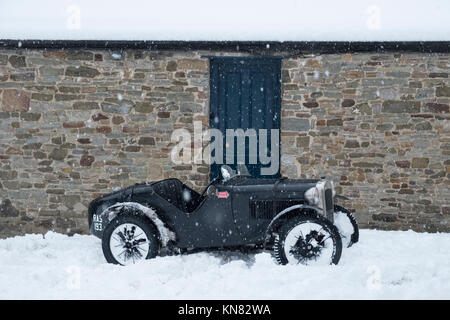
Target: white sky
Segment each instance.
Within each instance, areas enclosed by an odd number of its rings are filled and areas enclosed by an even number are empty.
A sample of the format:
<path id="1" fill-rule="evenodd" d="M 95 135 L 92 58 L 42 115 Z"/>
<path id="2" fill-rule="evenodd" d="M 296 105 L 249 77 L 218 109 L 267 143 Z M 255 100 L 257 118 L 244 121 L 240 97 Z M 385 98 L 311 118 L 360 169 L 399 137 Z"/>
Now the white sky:
<path id="1" fill-rule="evenodd" d="M 0 0 L 0 39 L 89 40 L 236 40 L 289 41 L 395 41 L 450 40 L 450 0 L 250 0 L 163 0 L 155 1 L 121 0 Z"/>

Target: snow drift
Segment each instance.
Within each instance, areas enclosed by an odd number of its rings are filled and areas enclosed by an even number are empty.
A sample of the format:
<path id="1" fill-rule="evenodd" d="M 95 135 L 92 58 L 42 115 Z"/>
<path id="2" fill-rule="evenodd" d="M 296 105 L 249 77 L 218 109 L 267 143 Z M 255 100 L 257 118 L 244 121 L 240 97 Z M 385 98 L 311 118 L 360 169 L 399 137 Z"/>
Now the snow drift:
<path id="1" fill-rule="evenodd" d="M 101 241 L 93 236 L 77 235 L 70 237 L 52 232 L 44 236 L 35 234 L 0 240 L 0 299 L 349 299 L 450 299 L 450 234 L 433 234 L 398 231 L 361 230 L 360 242 L 345 250 L 338 266 L 311 266 L 293 265 L 281 266 L 276 264 L 270 254 L 266 252 L 247 254 L 229 251 L 160 257 L 127 267 L 107 264 L 101 250 Z"/>

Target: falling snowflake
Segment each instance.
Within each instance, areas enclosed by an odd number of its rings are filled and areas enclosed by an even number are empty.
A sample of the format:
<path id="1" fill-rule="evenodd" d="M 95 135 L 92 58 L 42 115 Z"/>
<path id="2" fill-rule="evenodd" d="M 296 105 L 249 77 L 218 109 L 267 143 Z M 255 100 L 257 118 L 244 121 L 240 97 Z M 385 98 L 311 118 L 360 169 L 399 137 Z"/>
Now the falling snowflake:
<path id="1" fill-rule="evenodd" d="M 112 58 L 116 60 L 120 60 L 122 57 L 123 56 L 119 53 L 113 53 L 111 56 Z"/>
<path id="2" fill-rule="evenodd" d="M 123 99 L 123 98 L 122 94 L 118 93 L 117 95 L 117 99 L 120 101 L 124 100 Z"/>
<path id="3" fill-rule="evenodd" d="M 189 202 L 191 199 L 191 194 L 188 190 L 184 190 L 182 195 L 184 200 L 187 202 Z"/>
<path id="4" fill-rule="evenodd" d="M 319 75 L 320 75 L 319 71 L 315 70 L 317 71 L 314 71 L 314 79 L 317 80 L 319 79 Z"/>

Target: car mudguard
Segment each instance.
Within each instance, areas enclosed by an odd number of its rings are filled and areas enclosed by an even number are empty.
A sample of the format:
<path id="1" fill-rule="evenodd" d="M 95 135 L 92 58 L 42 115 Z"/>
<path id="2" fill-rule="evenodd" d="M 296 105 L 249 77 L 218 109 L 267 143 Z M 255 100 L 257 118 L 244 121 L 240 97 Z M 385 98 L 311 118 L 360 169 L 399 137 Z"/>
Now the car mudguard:
<path id="1" fill-rule="evenodd" d="M 283 210 L 274 217 L 269 224 L 266 230 L 266 235 L 269 235 L 270 233 L 280 220 L 280 218 L 284 217 L 285 216 L 294 210 L 301 209 L 311 209 L 315 211 L 319 214 L 321 214 L 323 210 L 318 207 L 304 204 L 297 204 L 299 205 L 294 205 Z"/>
<path id="2" fill-rule="evenodd" d="M 153 222 L 159 233 L 159 236 L 162 246 L 166 246 L 169 241 L 175 241 L 176 237 L 175 233 L 170 230 L 159 217 L 155 210 L 135 202 L 121 202 L 113 205 L 104 210 L 100 215 L 103 218 L 108 218 L 108 223 L 114 219 L 118 215 L 122 214 L 124 208 L 132 208 L 137 213 L 147 217 Z"/>

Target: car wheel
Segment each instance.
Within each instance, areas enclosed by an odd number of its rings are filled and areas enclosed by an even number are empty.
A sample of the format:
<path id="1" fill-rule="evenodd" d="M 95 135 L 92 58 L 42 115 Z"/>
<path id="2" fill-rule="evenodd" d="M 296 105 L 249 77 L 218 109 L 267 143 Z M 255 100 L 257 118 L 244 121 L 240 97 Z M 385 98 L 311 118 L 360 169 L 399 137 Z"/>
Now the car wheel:
<path id="1" fill-rule="evenodd" d="M 326 265 L 333 264 L 337 264 L 341 256 L 342 248 L 342 243 L 341 238 L 337 229 L 331 222 L 324 217 L 314 212 L 310 212 L 297 215 L 287 220 L 278 230 L 274 245 L 274 252 L 278 263 L 283 264 Z"/>
<path id="2" fill-rule="evenodd" d="M 359 228 L 356 220 L 350 211 L 338 205 L 334 205 L 334 223 L 338 229 L 342 239 L 343 245 L 347 247 L 351 247 L 355 243 L 359 241 Z"/>
<path id="3" fill-rule="evenodd" d="M 157 229 L 144 217 L 137 215 L 120 215 L 113 219 L 104 230 L 102 240 L 102 249 L 107 262 L 115 264 L 126 265 L 133 264 L 139 261 L 156 257 L 159 250 L 159 243 L 157 235 Z"/>

